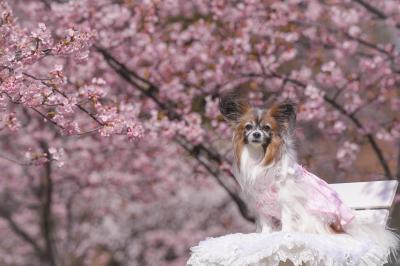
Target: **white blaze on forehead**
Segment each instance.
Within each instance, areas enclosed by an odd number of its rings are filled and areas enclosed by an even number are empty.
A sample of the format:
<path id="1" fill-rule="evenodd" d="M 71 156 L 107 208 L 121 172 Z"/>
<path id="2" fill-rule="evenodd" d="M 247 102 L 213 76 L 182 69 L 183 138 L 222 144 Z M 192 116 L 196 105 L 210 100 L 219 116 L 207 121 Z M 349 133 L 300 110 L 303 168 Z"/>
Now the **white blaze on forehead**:
<path id="1" fill-rule="evenodd" d="M 261 118 L 263 111 L 262 109 L 256 109 L 256 121 L 260 121 L 261 119 Z"/>

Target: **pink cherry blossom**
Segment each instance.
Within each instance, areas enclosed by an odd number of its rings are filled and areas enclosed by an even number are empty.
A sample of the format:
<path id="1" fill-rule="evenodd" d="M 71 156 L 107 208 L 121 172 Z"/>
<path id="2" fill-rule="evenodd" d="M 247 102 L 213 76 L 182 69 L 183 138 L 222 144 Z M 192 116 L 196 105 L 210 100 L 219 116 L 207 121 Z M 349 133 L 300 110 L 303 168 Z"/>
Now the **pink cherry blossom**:
<path id="1" fill-rule="evenodd" d="M 204 238 L 234 232 L 252 232 L 252 213 L 246 210 L 230 170 L 233 155 L 230 142 L 233 129 L 219 115 L 218 100 L 222 92 L 239 86 L 246 91 L 253 105 L 267 109 L 278 101 L 293 101 L 298 108 L 297 139 L 300 161 L 329 181 L 339 182 L 364 178 L 394 179 L 398 170 L 400 127 L 399 72 L 400 58 L 398 48 L 400 24 L 400 4 L 398 0 L 376 1 L 281 1 L 273 0 L 225 1 L 193 0 L 101 1 L 0 0 L 0 166 L 2 170 L 0 181 L 0 248 L 0 265 L 184 265 L 190 253 L 189 248 Z"/>

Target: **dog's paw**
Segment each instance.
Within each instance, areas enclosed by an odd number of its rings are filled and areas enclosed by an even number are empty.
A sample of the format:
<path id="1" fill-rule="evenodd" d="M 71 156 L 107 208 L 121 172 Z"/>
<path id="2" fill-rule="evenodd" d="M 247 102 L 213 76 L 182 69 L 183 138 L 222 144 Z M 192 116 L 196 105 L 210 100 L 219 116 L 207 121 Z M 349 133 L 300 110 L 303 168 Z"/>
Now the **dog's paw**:
<path id="1" fill-rule="evenodd" d="M 272 232 L 272 228 L 271 228 L 268 226 L 264 226 L 263 228 L 262 226 L 261 233 L 271 233 Z"/>

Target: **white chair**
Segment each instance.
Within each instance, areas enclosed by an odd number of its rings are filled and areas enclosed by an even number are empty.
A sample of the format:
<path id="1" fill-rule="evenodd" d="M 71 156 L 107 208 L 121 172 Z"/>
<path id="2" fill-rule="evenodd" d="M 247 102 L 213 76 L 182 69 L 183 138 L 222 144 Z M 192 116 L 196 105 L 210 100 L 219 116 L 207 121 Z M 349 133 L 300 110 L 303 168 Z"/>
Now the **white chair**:
<path id="1" fill-rule="evenodd" d="M 348 206 L 356 210 L 356 215 L 359 219 L 364 221 L 383 224 L 382 226 L 386 225 L 391 211 L 398 184 L 397 180 L 393 180 L 389 181 L 378 181 L 364 182 L 346 183 L 330 184 L 338 193 L 343 202 Z"/>

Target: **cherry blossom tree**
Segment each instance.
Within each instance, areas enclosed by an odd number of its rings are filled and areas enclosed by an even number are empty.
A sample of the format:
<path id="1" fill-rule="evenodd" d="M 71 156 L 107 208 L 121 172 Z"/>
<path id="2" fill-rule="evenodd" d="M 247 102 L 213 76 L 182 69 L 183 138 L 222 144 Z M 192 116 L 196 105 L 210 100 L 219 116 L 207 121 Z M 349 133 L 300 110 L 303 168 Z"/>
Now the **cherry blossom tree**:
<path id="1" fill-rule="evenodd" d="M 159 0 L 80 0 L 16 0 L 12 1 L 0 0 L 0 164 L 2 171 L 0 182 L 0 230 L 3 237 L 0 243 L 1 265 L 183 265 L 189 254 L 189 248 L 205 237 L 236 231 L 252 231 L 253 216 L 247 209 L 230 171 L 232 155 L 230 144 L 231 132 L 229 126 L 218 113 L 218 97 L 222 91 L 239 87 L 247 91 L 252 104 L 262 107 L 288 98 L 298 104 L 298 143 L 301 162 L 330 181 L 370 179 L 394 179 L 400 176 L 400 55 L 400 1 L 394 0 L 298 1 Z"/>

